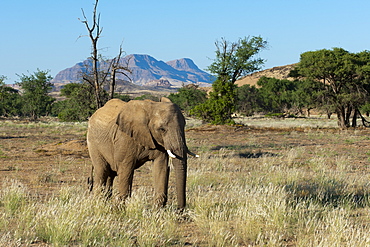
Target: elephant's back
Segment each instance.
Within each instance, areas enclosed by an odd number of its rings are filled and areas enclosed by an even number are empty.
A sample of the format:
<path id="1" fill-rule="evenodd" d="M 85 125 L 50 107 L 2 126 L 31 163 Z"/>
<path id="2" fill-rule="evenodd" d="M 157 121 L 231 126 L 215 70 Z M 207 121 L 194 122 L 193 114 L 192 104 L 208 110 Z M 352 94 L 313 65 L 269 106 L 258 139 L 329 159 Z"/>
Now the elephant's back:
<path id="1" fill-rule="evenodd" d="M 104 106 L 96 111 L 92 116 L 89 121 L 91 123 L 98 121 L 98 122 L 102 122 L 107 123 L 116 119 L 119 113 L 126 103 L 126 102 L 123 101 L 118 99 L 113 99 L 109 101 L 104 105 Z"/>
<path id="2" fill-rule="evenodd" d="M 119 99 L 112 99 L 108 101 L 102 108 L 117 107 L 122 107 L 127 103 Z"/>

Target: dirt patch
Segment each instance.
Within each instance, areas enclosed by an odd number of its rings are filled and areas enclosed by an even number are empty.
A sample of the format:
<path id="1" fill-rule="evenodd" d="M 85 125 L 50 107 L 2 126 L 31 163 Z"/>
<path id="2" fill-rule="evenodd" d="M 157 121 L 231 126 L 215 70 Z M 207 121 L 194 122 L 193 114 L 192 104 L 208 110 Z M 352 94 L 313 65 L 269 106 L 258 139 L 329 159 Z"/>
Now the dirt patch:
<path id="1" fill-rule="evenodd" d="M 42 155 L 49 155 L 49 156 L 61 154 L 64 155 L 77 155 L 85 157 L 89 157 L 88 152 L 87 144 L 85 140 L 70 140 L 72 141 L 67 141 L 49 144 L 45 145 L 40 148 L 38 148 L 34 151 Z"/>

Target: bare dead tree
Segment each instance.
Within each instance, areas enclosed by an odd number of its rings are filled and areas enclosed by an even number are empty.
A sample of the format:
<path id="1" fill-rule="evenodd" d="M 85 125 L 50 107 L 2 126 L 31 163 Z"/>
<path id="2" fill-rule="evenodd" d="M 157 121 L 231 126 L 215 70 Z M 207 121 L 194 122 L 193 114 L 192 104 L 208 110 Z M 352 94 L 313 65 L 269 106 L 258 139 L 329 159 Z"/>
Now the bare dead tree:
<path id="1" fill-rule="evenodd" d="M 120 45 L 119 55 L 116 58 L 112 59 L 112 62 L 110 67 L 112 72 L 110 83 L 110 86 L 109 99 L 112 99 L 114 96 L 115 89 L 116 83 L 116 77 L 117 73 L 123 74 L 123 75 L 131 81 L 130 76 L 129 78 L 128 73 L 132 73 L 128 66 L 129 62 L 130 59 L 127 60 L 125 65 L 121 65 L 120 62 L 122 54 L 123 54 L 122 45 Z"/>
<path id="2" fill-rule="evenodd" d="M 103 59 L 98 52 L 98 41 L 102 33 L 103 29 L 100 25 L 100 14 L 97 13 L 98 0 L 95 0 L 94 8 L 93 9 L 92 24 L 90 24 L 87 18 L 83 9 L 82 8 L 83 20 L 80 20 L 86 27 L 90 39 L 92 44 L 91 49 L 91 53 L 92 69 L 88 64 L 85 70 L 90 71 L 91 68 L 93 71 L 86 73 L 82 73 L 82 79 L 90 85 L 94 92 L 95 100 L 96 107 L 99 108 L 103 106 L 106 96 L 104 89 L 104 85 L 106 85 L 109 80 L 109 99 L 112 99 L 114 95 L 116 84 L 116 75 L 121 74 L 130 79 L 128 75 L 131 71 L 128 67 L 129 60 L 127 60 L 127 64 L 120 63 L 123 52 L 122 47 L 122 43 L 120 46 L 119 55 L 113 59 L 109 62 Z M 100 68 L 103 63 L 106 70 L 105 72 Z"/>
<path id="3" fill-rule="evenodd" d="M 92 21 L 92 24 L 90 25 L 85 14 L 82 8 L 82 12 L 84 19 L 80 22 L 84 23 L 88 31 L 88 34 L 92 43 L 91 60 L 92 58 L 92 70 L 93 78 L 87 77 L 82 78 L 87 81 L 91 85 L 94 87 L 94 91 L 97 108 L 102 107 L 103 103 L 101 97 L 101 83 L 103 83 L 99 81 L 99 65 L 98 48 L 97 44 L 103 30 L 100 26 L 100 14 L 97 14 L 97 8 L 99 0 L 96 0 L 94 5 Z"/>

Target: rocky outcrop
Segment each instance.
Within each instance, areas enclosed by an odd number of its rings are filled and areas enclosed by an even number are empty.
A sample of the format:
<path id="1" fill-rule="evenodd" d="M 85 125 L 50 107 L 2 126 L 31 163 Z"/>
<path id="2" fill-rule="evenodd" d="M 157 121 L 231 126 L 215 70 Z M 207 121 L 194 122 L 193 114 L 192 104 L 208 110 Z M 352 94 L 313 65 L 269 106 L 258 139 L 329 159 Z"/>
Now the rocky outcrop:
<path id="1" fill-rule="evenodd" d="M 157 87 L 166 88 L 170 88 L 171 86 L 170 82 L 166 79 L 160 78 L 162 79 L 150 81 L 145 84 L 146 87 Z"/>
<path id="2" fill-rule="evenodd" d="M 263 76 L 268 77 L 279 79 L 286 79 L 291 80 L 295 79 L 289 76 L 290 71 L 297 65 L 295 64 L 289 64 L 291 65 L 279 66 L 275 67 L 261 71 L 255 72 L 246 76 L 243 78 L 235 82 L 239 86 L 241 86 L 247 84 L 252 85 L 256 85 L 258 80 Z"/>

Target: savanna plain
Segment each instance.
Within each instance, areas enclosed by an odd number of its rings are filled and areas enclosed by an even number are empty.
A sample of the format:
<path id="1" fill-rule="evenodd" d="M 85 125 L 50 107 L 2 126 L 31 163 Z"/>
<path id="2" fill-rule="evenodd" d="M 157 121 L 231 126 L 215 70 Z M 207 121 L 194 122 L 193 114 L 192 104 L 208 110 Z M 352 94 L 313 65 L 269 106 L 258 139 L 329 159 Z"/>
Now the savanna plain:
<path id="1" fill-rule="evenodd" d="M 92 171 L 85 141 L 87 123 L 64 123 L 46 119 L 36 122 L 21 120 L 0 120 L 0 246 L 312 246 L 370 246 L 370 130 L 363 128 L 340 130 L 336 127 L 336 120 L 316 116 L 309 118 L 274 119 L 270 118 L 250 118 L 236 119 L 244 125 L 232 126 L 217 126 L 207 125 L 188 119 L 186 135 L 189 149 L 201 156 L 197 158 L 189 157 L 188 165 L 187 206 L 184 212 L 177 212 L 173 178 L 170 174 L 169 204 L 163 208 L 155 208 L 152 203 L 152 179 L 150 162 L 135 172 L 133 194 L 124 204 L 114 199 L 106 199 L 88 192 L 87 179 Z"/>

